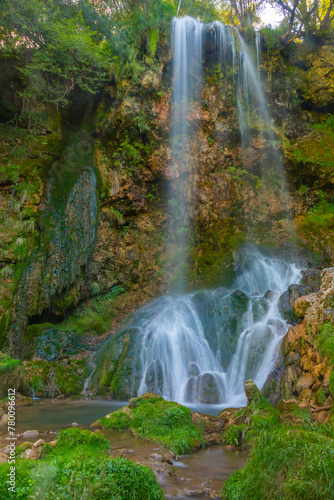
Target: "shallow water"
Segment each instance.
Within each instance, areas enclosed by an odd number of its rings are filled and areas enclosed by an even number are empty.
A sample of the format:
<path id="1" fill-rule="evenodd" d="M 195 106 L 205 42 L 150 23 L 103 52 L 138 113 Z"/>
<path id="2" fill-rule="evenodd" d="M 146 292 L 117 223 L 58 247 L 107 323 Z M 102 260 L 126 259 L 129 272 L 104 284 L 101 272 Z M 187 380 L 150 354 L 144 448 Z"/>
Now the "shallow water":
<path id="1" fill-rule="evenodd" d="M 17 432 L 23 432 L 24 428 L 28 429 L 49 430 L 59 430 L 75 422 L 80 425 L 89 426 L 95 421 L 100 418 L 127 405 L 127 401 L 85 400 L 61 402 L 55 400 L 53 402 L 42 400 L 36 400 L 32 406 L 16 408 L 16 428 Z"/>
<path id="2" fill-rule="evenodd" d="M 190 498 L 201 500 L 209 499 L 207 495 L 203 494 L 204 489 L 214 499 L 213 492 L 217 492 L 217 499 L 224 481 L 234 472 L 244 466 L 246 459 L 246 454 L 242 452 L 228 452 L 219 446 L 213 446 L 208 448 L 199 450 L 190 455 L 181 456 L 172 460 L 176 471 L 174 476 L 162 474 L 156 471 L 157 478 L 163 489 L 166 499 L 179 500 Z M 82 426 L 87 427 L 97 419 L 128 404 L 127 402 L 123 402 L 100 400 L 87 400 L 60 402 L 54 401 L 36 400 L 33 406 L 17 408 L 17 420 L 16 431 L 18 435 L 28 429 L 35 429 L 39 431 L 39 436 L 28 440 L 35 441 L 40 438 L 50 441 L 56 438 L 57 432 L 69 426 L 74 422 Z M 134 461 L 149 466 L 156 470 L 159 465 L 164 465 L 160 458 L 165 457 L 173 458 L 173 454 L 161 446 L 134 438 L 128 433 L 122 433 L 114 431 L 105 431 L 104 433 L 111 445 L 111 456 L 125 456 Z M 0 429 L 0 448 L 6 447 L 7 428 L 5 426 Z M 206 409 L 217 414 L 221 408 L 214 410 L 214 406 L 200 405 L 202 413 Z M 17 444 L 27 440 L 27 438 L 18 437 Z"/>

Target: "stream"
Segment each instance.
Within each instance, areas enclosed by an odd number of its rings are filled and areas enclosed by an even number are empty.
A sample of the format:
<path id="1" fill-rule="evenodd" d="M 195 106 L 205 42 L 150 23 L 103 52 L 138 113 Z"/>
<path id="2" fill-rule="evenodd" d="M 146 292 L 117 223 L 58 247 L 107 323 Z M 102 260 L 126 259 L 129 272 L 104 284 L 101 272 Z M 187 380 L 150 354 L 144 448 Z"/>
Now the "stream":
<path id="1" fill-rule="evenodd" d="M 133 437 L 128 433 L 124 433 L 113 431 L 102 431 L 111 444 L 111 457 L 126 456 L 134 461 L 152 468 L 155 473 L 167 499 L 179 500 L 191 497 L 198 500 L 204 500 L 208 498 L 219 498 L 219 493 L 225 480 L 234 472 L 245 465 L 246 453 L 237 451 L 227 452 L 220 446 L 211 446 L 207 448 L 198 450 L 192 454 L 178 457 L 166 449 L 156 444 L 143 441 Z M 55 439 L 58 432 L 76 423 L 81 427 L 88 427 L 97 419 L 128 404 L 127 402 L 100 400 L 57 401 L 45 400 L 36 400 L 32 406 L 22 407 L 17 407 L 17 421 L 16 428 L 18 445 L 27 440 L 22 434 L 25 430 L 39 430 L 39 436 L 28 439 L 33 442 L 41 438 L 48 442 Z M 0 428 L 0 448 L 3 449 L 7 444 L 7 426 Z M 167 461 L 173 464 L 173 475 L 169 475 L 171 468 L 167 466 Z"/>

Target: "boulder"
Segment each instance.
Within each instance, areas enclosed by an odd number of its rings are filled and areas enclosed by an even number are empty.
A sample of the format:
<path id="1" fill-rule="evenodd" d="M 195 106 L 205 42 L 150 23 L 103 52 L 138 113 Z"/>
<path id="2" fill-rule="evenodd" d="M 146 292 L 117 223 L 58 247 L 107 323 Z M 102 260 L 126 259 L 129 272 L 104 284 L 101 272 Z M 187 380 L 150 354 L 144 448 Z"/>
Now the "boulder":
<path id="1" fill-rule="evenodd" d="M 253 380 L 247 380 L 245 384 L 245 392 L 247 399 L 247 405 L 258 402 L 260 398 L 260 392 Z"/>

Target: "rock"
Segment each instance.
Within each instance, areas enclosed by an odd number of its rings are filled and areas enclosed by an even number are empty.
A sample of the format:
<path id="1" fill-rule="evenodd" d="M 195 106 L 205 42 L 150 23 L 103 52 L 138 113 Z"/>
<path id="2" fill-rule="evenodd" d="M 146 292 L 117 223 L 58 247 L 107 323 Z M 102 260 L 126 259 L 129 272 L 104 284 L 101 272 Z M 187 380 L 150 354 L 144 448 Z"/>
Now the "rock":
<path id="1" fill-rule="evenodd" d="M 321 270 L 319 269 L 306 269 L 308 270 L 303 270 L 301 271 L 302 277 L 299 284 L 304 290 L 306 294 L 310 294 L 315 292 L 319 292 L 321 283 Z"/>
<path id="2" fill-rule="evenodd" d="M 297 298 L 294 302 L 293 307 L 295 314 L 298 318 L 303 318 L 305 314 L 307 309 L 315 302 L 317 296 L 316 292 L 308 295 Z"/>
<path id="3" fill-rule="evenodd" d="M 64 332 L 56 328 L 43 330 L 43 335 L 37 340 L 36 344 L 35 355 L 47 361 L 56 361 L 78 353 L 83 351 L 85 347 L 82 341 L 82 337 L 74 331 L 68 332 Z"/>
<path id="4" fill-rule="evenodd" d="M 54 446 L 56 446 L 57 442 L 57 440 L 52 440 L 54 441 L 50 441 L 48 444 L 53 447 Z"/>
<path id="5" fill-rule="evenodd" d="M 8 458 L 6 454 L 0 452 L 0 464 L 3 463 L 7 463 Z"/>
<path id="6" fill-rule="evenodd" d="M 79 424 L 76 422 L 74 422 L 70 425 L 73 427 L 78 427 Z"/>
<path id="7" fill-rule="evenodd" d="M 17 395 L 18 393 L 27 394 L 31 394 L 31 388 L 28 383 L 22 364 L 19 364 L 10 369 L 0 373 L 0 398 L 4 398 L 8 396 L 8 389 L 15 389 Z"/>
<path id="8" fill-rule="evenodd" d="M 293 325 L 297 320 L 294 313 L 293 306 L 296 299 L 302 296 L 304 291 L 300 285 L 289 285 L 288 290 L 281 295 L 278 302 L 279 310 L 283 318 Z"/>
<path id="9" fill-rule="evenodd" d="M 147 71 L 144 76 L 142 80 L 142 86 L 146 89 L 150 89 L 148 88 L 154 89 L 158 87 L 160 82 L 159 75 L 151 71 Z"/>
<path id="10" fill-rule="evenodd" d="M 300 393 L 306 389 L 309 389 L 314 383 L 314 378 L 311 373 L 305 373 L 296 381 L 296 385 L 295 386 L 298 393 Z"/>
<path id="11" fill-rule="evenodd" d="M 22 437 L 34 437 L 39 435 L 39 432 L 36 430 L 29 430 L 25 431 L 22 435 Z"/>
<path id="12" fill-rule="evenodd" d="M 34 447 L 37 448 L 41 446 L 45 445 L 45 441 L 42 439 L 40 439 L 34 443 L 33 444 Z"/>
<path id="13" fill-rule="evenodd" d="M 258 402 L 260 398 L 260 392 L 253 380 L 247 380 L 245 384 L 245 392 L 248 402 L 247 400 L 247 405 Z"/>
<path id="14" fill-rule="evenodd" d="M 221 434 L 215 433 L 211 434 L 210 433 L 207 437 L 206 435 L 206 441 L 208 445 L 220 445 L 222 441 L 222 437 Z"/>
<path id="15" fill-rule="evenodd" d="M 7 425 L 8 421 L 8 414 L 3 414 L 0 418 L 0 426 L 2 426 Z"/>
<path id="16" fill-rule="evenodd" d="M 23 458 L 25 459 L 36 460 L 39 458 L 39 454 L 37 449 L 33 448 L 35 449 L 27 449 L 24 453 L 22 457 Z"/>
<path id="17" fill-rule="evenodd" d="M 27 450 L 28 449 L 32 449 L 32 445 L 33 446 L 31 442 L 27 441 L 23 443 L 20 446 L 23 452 Z"/>

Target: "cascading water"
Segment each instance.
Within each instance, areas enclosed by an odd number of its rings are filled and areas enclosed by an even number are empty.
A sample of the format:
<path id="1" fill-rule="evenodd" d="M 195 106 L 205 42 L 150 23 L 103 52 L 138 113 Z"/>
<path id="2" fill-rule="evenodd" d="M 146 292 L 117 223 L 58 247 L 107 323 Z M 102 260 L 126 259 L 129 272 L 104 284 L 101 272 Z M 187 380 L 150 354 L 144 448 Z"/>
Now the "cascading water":
<path id="1" fill-rule="evenodd" d="M 241 252 L 242 270 L 231 288 L 161 297 L 139 311 L 130 323 L 117 336 L 117 342 L 104 359 L 117 363 L 114 353 L 127 351 L 123 358 L 128 360 L 123 372 L 125 394 L 138 395 L 150 391 L 161 395 L 165 398 L 190 405 L 213 404 L 223 406 L 238 406 L 246 403 L 243 383 L 251 377 L 261 390 L 274 364 L 281 339 L 288 329 L 288 324 L 281 316 L 278 305 L 279 297 L 290 285 L 299 281 L 302 272 L 296 265 L 265 256 L 252 247 Z M 250 115 L 255 109 L 259 124 L 267 126 L 266 135 L 270 142 L 275 142 L 264 93 L 261 89 L 259 73 L 239 32 L 218 22 L 210 23 L 207 27 L 188 17 L 173 20 L 173 42 L 174 50 L 172 102 L 173 106 L 171 143 L 172 147 L 171 169 L 169 173 L 170 243 L 169 253 L 173 253 L 181 269 L 186 259 L 186 235 L 189 224 L 188 215 L 191 209 L 191 189 L 187 188 L 189 173 L 195 179 L 194 164 L 190 159 L 192 130 L 190 116 L 196 114 L 201 87 L 202 53 L 210 54 L 217 73 L 232 80 L 238 112 L 242 151 L 252 145 Z M 269 144 L 267 148 L 270 153 L 270 170 L 280 170 L 279 154 Z M 121 339 L 124 334 L 127 338 L 125 348 Z"/>
<path id="2" fill-rule="evenodd" d="M 218 289 L 214 291 L 204 291 L 182 296 L 171 296 L 163 297 L 153 302 L 141 311 L 140 318 L 135 322 L 137 333 L 142 339 L 140 355 L 141 361 L 141 379 L 137 394 L 142 394 L 148 391 L 160 394 L 165 398 L 187 404 L 191 403 L 218 404 L 226 406 L 245 405 L 244 382 L 251 377 L 261 389 L 275 361 L 279 344 L 288 327 L 287 323 L 279 313 L 278 300 L 281 294 L 292 283 L 298 283 L 301 276 L 300 269 L 294 265 L 263 256 L 254 249 L 248 250 L 244 258 L 245 269 L 230 290 Z"/>
<path id="3" fill-rule="evenodd" d="M 173 252 L 177 257 L 178 264 L 181 268 L 186 259 L 186 247 L 188 227 L 188 215 L 191 209 L 191 197 L 189 193 L 188 178 L 192 165 L 190 161 L 190 144 L 192 133 L 190 129 L 188 118 L 198 100 L 201 87 L 202 65 L 202 46 L 203 24 L 189 17 L 179 19 L 173 19 L 172 34 L 174 52 L 173 67 L 172 114 L 171 145 L 172 152 L 171 159 L 171 168 L 169 174 L 170 181 L 169 194 L 169 209 L 170 221 L 169 225 L 170 233 L 169 243 L 173 246 Z"/>
<path id="4" fill-rule="evenodd" d="M 255 31 L 255 46 L 257 57 L 257 67 L 258 73 L 260 72 L 261 54 L 261 42 L 260 33 L 259 31 Z"/>

